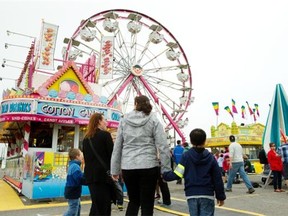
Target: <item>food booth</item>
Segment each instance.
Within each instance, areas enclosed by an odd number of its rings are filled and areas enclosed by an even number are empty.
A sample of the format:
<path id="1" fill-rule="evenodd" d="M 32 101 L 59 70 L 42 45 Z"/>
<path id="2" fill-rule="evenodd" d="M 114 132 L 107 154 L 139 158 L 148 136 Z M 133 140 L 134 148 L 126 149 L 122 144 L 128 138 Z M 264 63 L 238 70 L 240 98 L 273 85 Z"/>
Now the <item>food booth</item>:
<path id="1" fill-rule="evenodd" d="M 3 179 L 21 193 L 30 199 L 39 199 L 63 197 L 66 178 L 66 174 L 68 159 L 68 152 L 70 148 L 82 148 L 82 142 L 90 116 L 95 112 L 102 113 L 107 120 L 108 124 L 108 129 L 114 137 L 122 113 L 119 106 L 115 100 L 113 106 L 106 106 L 107 98 L 101 97 L 99 88 L 96 83 L 91 83 L 84 79 L 77 66 L 72 62 L 67 62 L 63 67 L 54 74 L 49 77 L 47 74 L 23 72 L 18 80 L 17 89 L 8 89 L 3 92 L 0 111 L 0 135 L 1 143 L 5 143 L 7 147 L 7 154 L 2 161 L 2 169 L 4 173 Z M 88 195 L 89 193 L 87 186 L 83 186 L 82 195 Z M 30 88 L 28 87 L 27 82 L 30 82 Z"/>

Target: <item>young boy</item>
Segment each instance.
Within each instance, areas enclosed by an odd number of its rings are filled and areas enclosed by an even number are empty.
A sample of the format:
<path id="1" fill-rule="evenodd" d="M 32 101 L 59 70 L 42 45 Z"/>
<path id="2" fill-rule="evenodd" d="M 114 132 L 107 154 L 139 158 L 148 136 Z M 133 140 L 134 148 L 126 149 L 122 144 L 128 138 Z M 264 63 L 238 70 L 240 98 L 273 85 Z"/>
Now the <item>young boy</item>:
<path id="1" fill-rule="evenodd" d="M 80 166 L 83 159 L 83 155 L 80 149 L 70 149 L 68 154 L 69 158 L 69 165 L 68 169 L 66 182 L 64 196 L 68 201 L 68 209 L 65 213 L 64 216 L 80 216 L 81 207 L 80 200 L 82 189 L 82 184 L 84 184 L 84 180 L 83 173 L 81 170 Z"/>
<path id="2" fill-rule="evenodd" d="M 206 216 L 210 216 L 214 215 L 215 207 L 214 196 L 216 196 L 218 206 L 224 205 L 224 201 L 226 197 L 224 190 L 224 185 L 222 179 L 220 170 L 216 160 L 213 155 L 204 147 L 206 140 L 206 133 L 201 129 L 193 129 L 190 134 L 190 140 L 193 146 L 193 147 L 183 154 L 178 165 L 177 166 L 174 171 L 170 171 L 163 174 L 164 180 L 169 181 L 176 180 L 184 177 L 185 183 L 185 194 L 186 196 L 190 214 L 192 216 L 200 216 L 204 215 Z"/>

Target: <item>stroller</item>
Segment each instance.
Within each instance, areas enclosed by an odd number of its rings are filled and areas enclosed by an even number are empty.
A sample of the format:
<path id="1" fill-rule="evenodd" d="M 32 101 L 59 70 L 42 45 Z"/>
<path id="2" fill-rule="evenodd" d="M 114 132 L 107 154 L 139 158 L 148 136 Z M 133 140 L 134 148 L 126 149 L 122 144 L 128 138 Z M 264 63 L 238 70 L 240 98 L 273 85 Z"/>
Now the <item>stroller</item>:
<path id="1" fill-rule="evenodd" d="M 269 164 L 264 164 L 264 168 L 261 178 L 262 183 L 265 184 L 268 177 L 269 178 L 272 180 L 273 180 L 273 175 L 274 174 L 270 173 L 270 168 Z"/>

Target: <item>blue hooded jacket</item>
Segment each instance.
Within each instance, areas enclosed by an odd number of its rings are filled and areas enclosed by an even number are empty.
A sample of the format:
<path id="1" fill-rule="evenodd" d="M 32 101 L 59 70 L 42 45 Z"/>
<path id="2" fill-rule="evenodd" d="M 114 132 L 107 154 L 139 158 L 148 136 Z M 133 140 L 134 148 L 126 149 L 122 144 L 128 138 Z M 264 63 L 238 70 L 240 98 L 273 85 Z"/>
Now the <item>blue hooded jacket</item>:
<path id="1" fill-rule="evenodd" d="M 224 186 L 220 170 L 216 160 L 212 154 L 207 150 L 193 147 L 183 154 L 179 164 L 175 170 L 179 167 L 183 172 L 183 176 L 185 180 L 185 194 L 188 199 L 190 198 L 202 196 L 216 196 L 216 200 L 225 200 L 226 196 L 224 190 Z M 163 174 L 164 180 L 169 181 L 176 180 L 181 178 L 177 172 L 170 171 Z"/>
<path id="2" fill-rule="evenodd" d="M 82 190 L 82 185 L 84 182 L 83 172 L 82 172 L 80 167 L 81 163 L 81 162 L 77 160 L 73 160 L 69 162 L 69 165 L 67 175 L 66 183 L 65 187 L 64 196 L 66 199 L 76 199 L 80 198 Z"/>

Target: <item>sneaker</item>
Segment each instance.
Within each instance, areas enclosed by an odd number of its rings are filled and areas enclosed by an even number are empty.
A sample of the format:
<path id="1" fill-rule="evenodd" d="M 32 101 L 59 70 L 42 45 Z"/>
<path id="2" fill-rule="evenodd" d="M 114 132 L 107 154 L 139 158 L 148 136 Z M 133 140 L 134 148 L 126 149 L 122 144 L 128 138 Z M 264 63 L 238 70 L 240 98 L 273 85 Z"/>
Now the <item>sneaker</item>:
<path id="1" fill-rule="evenodd" d="M 159 205 L 164 208 L 168 208 L 171 207 L 171 204 L 166 204 L 162 203 L 164 204 Z"/>
<path id="2" fill-rule="evenodd" d="M 247 192 L 247 193 L 251 194 L 255 192 L 255 189 L 254 188 L 250 188 Z"/>
<path id="3" fill-rule="evenodd" d="M 226 188 L 225 191 L 228 192 L 232 192 L 232 189 L 230 189 Z"/>
<path id="4" fill-rule="evenodd" d="M 154 198 L 155 199 L 160 199 L 161 198 L 160 194 L 157 193 Z"/>
<path id="5" fill-rule="evenodd" d="M 118 205 L 117 203 L 117 207 L 119 211 L 123 211 L 124 207 L 123 209 L 123 205 Z"/>

